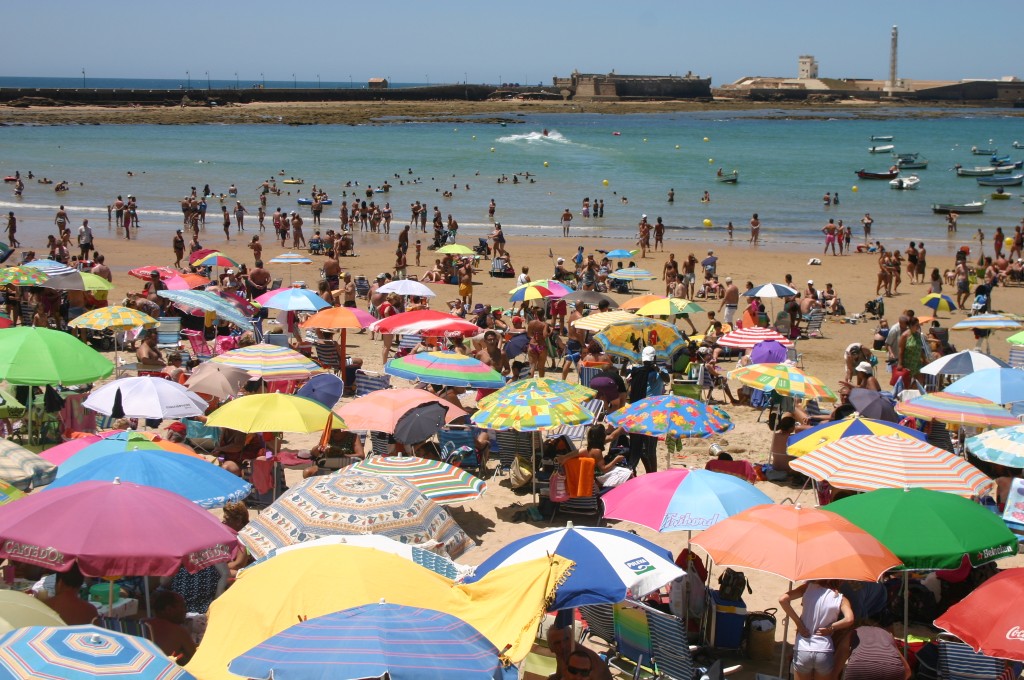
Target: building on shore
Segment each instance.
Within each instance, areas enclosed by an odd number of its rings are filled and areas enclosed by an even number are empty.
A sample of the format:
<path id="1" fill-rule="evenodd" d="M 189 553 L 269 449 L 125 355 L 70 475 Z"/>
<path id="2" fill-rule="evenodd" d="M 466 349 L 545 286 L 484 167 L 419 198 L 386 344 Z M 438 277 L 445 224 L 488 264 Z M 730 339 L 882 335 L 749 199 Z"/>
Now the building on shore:
<path id="1" fill-rule="evenodd" d="M 553 77 L 553 85 L 565 100 L 584 101 L 617 101 L 630 100 L 711 98 L 711 79 L 698 77 L 689 72 L 684 76 L 630 75 L 621 75 L 613 72 L 606 74 L 587 74 L 575 70 L 569 77 Z"/>

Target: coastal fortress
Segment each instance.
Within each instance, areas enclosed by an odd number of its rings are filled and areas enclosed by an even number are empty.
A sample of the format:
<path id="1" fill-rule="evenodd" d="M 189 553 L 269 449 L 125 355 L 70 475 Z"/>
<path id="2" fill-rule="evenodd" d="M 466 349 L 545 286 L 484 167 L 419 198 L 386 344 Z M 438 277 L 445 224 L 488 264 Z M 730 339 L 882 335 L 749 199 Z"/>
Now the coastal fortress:
<path id="1" fill-rule="evenodd" d="M 633 99 L 649 100 L 707 98 L 711 98 L 711 79 L 698 77 L 689 72 L 684 76 L 632 75 L 619 75 L 613 71 L 608 74 L 584 74 L 575 69 L 569 77 L 553 77 L 553 86 L 561 95 L 563 99 L 577 101 L 619 101 Z"/>

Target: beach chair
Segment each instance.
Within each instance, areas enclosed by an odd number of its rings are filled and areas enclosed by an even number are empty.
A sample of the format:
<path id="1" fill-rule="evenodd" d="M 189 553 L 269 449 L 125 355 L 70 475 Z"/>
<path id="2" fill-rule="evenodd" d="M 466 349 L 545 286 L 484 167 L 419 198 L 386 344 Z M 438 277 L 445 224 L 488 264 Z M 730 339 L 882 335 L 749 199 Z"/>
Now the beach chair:
<path id="1" fill-rule="evenodd" d="M 476 438 L 477 432 L 472 428 L 449 426 L 438 431 L 438 439 L 442 461 L 472 472 L 480 470 L 482 466 L 476 447 Z"/>
<path id="2" fill-rule="evenodd" d="M 169 349 L 178 350 L 179 346 L 181 330 L 181 317 L 158 317 L 159 324 L 156 329 L 157 337 L 157 347 L 160 349 Z"/>
<path id="3" fill-rule="evenodd" d="M 945 424 L 941 422 L 932 420 L 929 429 L 926 435 L 926 441 L 933 446 L 947 451 L 956 454 L 957 452 L 950 433 Z"/>
<path id="4" fill-rule="evenodd" d="M 368 298 L 370 283 L 365 276 L 357 276 L 354 281 L 356 290 L 357 297 L 365 299 Z"/>
<path id="5" fill-rule="evenodd" d="M 691 680 L 693 676 L 693 661 L 684 626 L 684 622 L 680 619 L 637 602 L 628 600 L 613 606 L 613 620 L 615 639 L 615 656 L 608 664 L 630 674 L 635 678 L 645 675 L 672 680 Z"/>
<path id="6" fill-rule="evenodd" d="M 384 375 L 374 372 L 358 369 L 356 372 L 356 377 L 355 381 L 356 389 L 355 395 L 357 398 L 378 390 L 389 389 L 391 377 L 390 375 Z"/>
<path id="7" fill-rule="evenodd" d="M 414 334 L 401 335 L 398 345 L 395 356 L 400 357 L 408 355 L 421 343 L 423 338 L 422 335 Z"/>
<path id="8" fill-rule="evenodd" d="M 596 638 L 605 642 L 614 651 L 615 640 L 613 604 L 598 604 L 596 605 L 586 605 L 579 607 L 579 611 L 586 624 L 585 628 L 581 632 L 579 640 L 582 644 L 587 638 Z"/>
<path id="9" fill-rule="evenodd" d="M 1009 352 L 1008 363 L 1014 368 L 1024 368 L 1024 345 L 1011 345 Z"/>
<path id="10" fill-rule="evenodd" d="M 38 305 L 36 304 L 22 301 L 19 306 L 20 312 L 20 324 L 25 327 L 30 327 L 33 325 L 33 321 Z"/>
<path id="11" fill-rule="evenodd" d="M 202 331 L 191 329 L 181 330 L 181 334 L 185 336 L 189 343 L 191 355 L 200 361 L 205 361 L 209 359 L 213 356 L 213 349 L 210 344 L 206 341 Z"/>
<path id="12" fill-rule="evenodd" d="M 936 640 L 938 653 L 938 680 L 998 680 L 1016 678 L 1017 676 L 1007 661 L 991 657 L 975 651 L 968 645 L 955 639 L 949 639 L 941 636 Z"/>
<path id="13" fill-rule="evenodd" d="M 499 455 L 499 461 L 497 471 L 507 473 L 511 468 L 517 455 L 528 461 L 533 461 L 535 453 L 541 451 L 541 443 L 539 439 L 539 433 L 523 432 L 512 430 L 501 430 L 496 433 L 496 442 Z"/>
<path id="14" fill-rule="evenodd" d="M 557 517 L 560 512 L 573 515 L 587 515 L 594 516 L 599 525 L 603 515 L 603 506 L 600 496 L 600 488 L 596 480 L 593 483 L 591 495 L 571 498 L 560 503 L 556 503 L 551 519 L 553 525 L 557 524 Z M 565 462 L 568 467 L 572 462 L 579 459 L 573 458 Z"/>
<path id="15" fill-rule="evenodd" d="M 824 338 L 822 330 L 822 324 L 826 316 L 824 310 L 820 309 L 813 310 L 806 318 L 806 324 L 801 333 L 801 338 Z"/>
<path id="16" fill-rule="evenodd" d="M 581 406 L 589 411 L 593 414 L 593 419 L 591 423 L 576 425 L 563 425 L 553 430 L 551 435 L 564 435 L 574 442 L 583 442 L 586 436 L 586 433 L 592 424 L 597 422 L 603 417 L 605 409 L 605 403 L 599 399 L 592 399 L 581 404 Z"/>
<path id="17" fill-rule="evenodd" d="M 271 345 L 290 349 L 289 338 L 288 334 L 282 333 L 268 333 L 264 335 L 263 343 Z"/>
<path id="18" fill-rule="evenodd" d="M 391 455 L 391 446 L 393 442 L 392 436 L 386 433 L 370 431 L 369 437 L 372 455 L 379 456 L 386 456 Z"/>
<path id="19" fill-rule="evenodd" d="M 93 625 L 114 632 L 143 638 L 153 642 L 153 634 L 150 625 L 138 619 L 99 616 L 92 621 Z"/>
<path id="20" fill-rule="evenodd" d="M 271 284 L 268 290 L 277 290 L 281 288 L 283 283 L 283 279 L 277 278 L 272 280 Z"/>
<path id="21" fill-rule="evenodd" d="M 336 374 L 340 374 L 342 370 L 337 344 L 330 340 L 322 340 L 314 342 L 314 350 L 317 363 L 323 368 Z"/>
<path id="22" fill-rule="evenodd" d="M 220 439 L 220 428 L 207 426 L 206 424 L 197 420 L 186 418 L 181 421 L 186 425 L 186 443 L 194 448 L 207 453 L 211 452 L 218 444 Z"/>
<path id="23" fill-rule="evenodd" d="M 585 365 L 581 362 L 578 366 L 577 372 L 578 374 L 578 384 L 585 386 L 589 386 L 590 381 L 599 374 L 603 367 L 604 366 L 593 366 Z"/>
<path id="24" fill-rule="evenodd" d="M 786 360 L 799 368 L 804 368 L 803 354 L 798 351 L 795 340 L 793 347 L 787 348 L 787 353 Z"/>

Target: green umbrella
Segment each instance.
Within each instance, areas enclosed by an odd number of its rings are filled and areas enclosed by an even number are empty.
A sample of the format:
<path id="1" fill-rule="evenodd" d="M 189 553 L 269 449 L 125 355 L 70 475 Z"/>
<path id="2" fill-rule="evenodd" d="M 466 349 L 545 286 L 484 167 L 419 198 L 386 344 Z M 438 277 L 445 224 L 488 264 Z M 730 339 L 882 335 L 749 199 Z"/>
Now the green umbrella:
<path id="1" fill-rule="evenodd" d="M 922 488 L 906 489 L 879 489 L 830 503 L 825 509 L 839 514 L 871 534 L 901 559 L 908 570 L 957 569 L 965 555 L 976 566 L 1018 553 L 1017 539 L 998 515 L 970 500 L 956 495 Z"/>
<path id="2" fill-rule="evenodd" d="M 18 326 L 0 331 L 0 379 L 19 385 L 75 385 L 89 383 L 110 375 L 114 369 L 114 364 L 99 353 L 70 334 L 43 328 Z"/>

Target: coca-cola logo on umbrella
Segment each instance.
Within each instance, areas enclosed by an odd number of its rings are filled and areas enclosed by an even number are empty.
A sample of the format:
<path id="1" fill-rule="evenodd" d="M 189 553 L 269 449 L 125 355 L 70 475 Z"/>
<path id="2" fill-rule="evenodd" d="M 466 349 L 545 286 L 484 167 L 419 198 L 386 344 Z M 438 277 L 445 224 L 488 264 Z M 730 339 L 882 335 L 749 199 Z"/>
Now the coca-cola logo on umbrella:
<path id="1" fill-rule="evenodd" d="M 1024 630 L 1019 626 L 1014 626 L 1007 631 L 1005 637 L 1009 640 L 1015 640 L 1024 641 Z"/>

